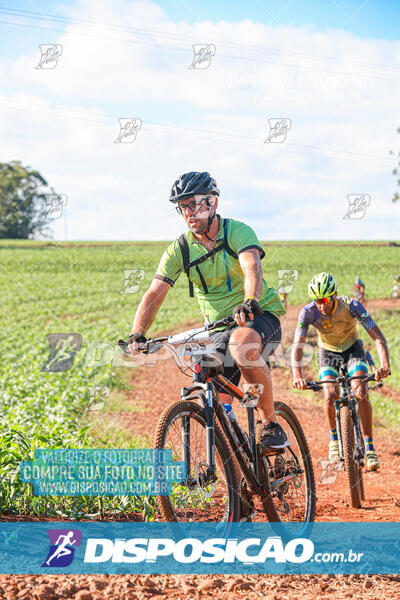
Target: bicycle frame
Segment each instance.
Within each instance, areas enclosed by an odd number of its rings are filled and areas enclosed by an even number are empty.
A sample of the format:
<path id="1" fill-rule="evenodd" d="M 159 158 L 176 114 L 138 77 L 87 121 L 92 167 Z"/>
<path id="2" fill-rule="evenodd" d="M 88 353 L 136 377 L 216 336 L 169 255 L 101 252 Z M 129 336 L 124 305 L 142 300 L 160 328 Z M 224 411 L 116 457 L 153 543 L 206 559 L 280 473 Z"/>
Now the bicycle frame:
<path id="1" fill-rule="evenodd" d="M 182 400 L 187 400 L 198 397 L 203 403 L 206 421 L 206 442 L 207 472 L 211 481 L 215 476 L 215 442 L 214 427 L 215 417 L 217 418 L 232 450 L 234 451 L 236 459 L 248 485 L 256 493 L 261 493 L 261 489 L 258 474 L 258 466 L 256 458 L 256 441 L 254 411 L 254 407 L 246 407 L 248 419 L 250 444 L 250 448 L 239 427 L 235 428 L 226 413 L 217 391 L 210 378 L 205 382 L 195 382 L 191 386 L 182 388 L 181 393 Z M 248 400 L 247 396 L 238 388 L 222 375 L 218 374 L 213 380 L 241 402 Z M 187 460 L 190 455 L 190 448 L 188 444 L 189 430 L 182 429 L 182 455 Z M 190 465 L 187 461 L 187 472 L 190 472 Z M 240 443 L 236 443 L 235 436 Z"/>
<path id="2" fill-rule="evenodd" d="M 204 483 L 215 481 L 216 477 L 214 424 L 216 416 L 228 441 L 230 447 L 233 452 L 248 486 L 253 494 L 262 494 L 266 483 L 260 483 L 254 411 L 255 406 L 246 406 L 246 402 L 252 401 L 250 397 L 233 384 L 216 369 L 211 369 L 203 364 L 209 357 L 205 352 L 204 355 L 191 356 L 193 379 L 193 385 L 181 389 L 181 400 L 188 400 L 197 397 L 202 401 L 206 420 L 206 450 L 207 468 Z M 241 429 L 235 421 L 231 421 L 226 413 L 214 384 L 218 384 L 229 394 L 245 405 L 247 411 L 250 447 L 244 436 Z M 190 422 L 189 418 L 183 418 L 181 427 L 182 443 L 182 455 L 187 467 L 186 472 L 190 474 Z M 168 336 L 163 336 L 158 338 L 146 340 L 147 352 L 155 352 L 168 340 Z M 209 324 L 203 329 L 194 330 L 196 335 L 222 325 L 227 325 L 235 321 L 229 316 Z M 288 475 L 274 481 L 271 490 L 292 479 L 293 475 Z M 126 352 L 127 341 L 119 340 L 118 345 Z M 188 477 L 186 483 L 189 487 L 196 485 L 196 481 Z M 286 448 L 293 456 L 298 465 L 297 458 L 290 445 Z M 280 454 L 279 449 L 265 457 L 269 463 L 268 457 Z"/>
<path id="3" fill-rule="evenodd" d="M 251 492 L 258 495 L 263 493 L 265 484 L 260 483 L 259 468 L 259 463 L 257 459 L 257 450 L 254 406 L 246 406 L 251 399 L 220 373 L 209 376 L 203 367 L 201 358 L 192 357 L 192 362 L 199 364 L 198 373 L 193 373 L 193 384 L 188 387 L 183 387 L 181 391 L 181 400 L 188 400 L 194 398 L 199 398 L 203 404 L 206 421 L 206 450 L 207 462 L 206 483 L 214 481 L 216 477 L 214 427 L 215 415 L 219 422 L 238 463 L 240 469 Z M 226 413 L 214 384 L 219 384 L 225 391 L 245 405 L 247 412 L 250 446 L 244 437 L 242 431 L 235 421 L 231 421 Z M 190 462 L 188 458 L 190 454 L 188 423 L 182 425 L 182 455 L 186 459 L 187 473 L 190 473 Z M 282 484 L 293 478 L 293 475 L 287 475 L 274 481 L 271 490 L 278 488 Z M 298 464 L 297 458 L 290 446 L 287 447 Z M 271 452 L 272 457 L 279 453 L 279 451 Z"/>

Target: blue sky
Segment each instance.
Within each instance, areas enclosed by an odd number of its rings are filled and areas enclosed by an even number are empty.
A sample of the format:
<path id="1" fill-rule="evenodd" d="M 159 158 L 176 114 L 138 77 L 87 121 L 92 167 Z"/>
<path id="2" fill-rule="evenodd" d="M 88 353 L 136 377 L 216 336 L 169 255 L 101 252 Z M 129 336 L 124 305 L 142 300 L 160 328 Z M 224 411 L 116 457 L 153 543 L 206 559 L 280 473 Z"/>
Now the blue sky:
<path id="1" fill-rule="evenodd" d="M 192 23 L 199 20 L 226 21 L 239 21 L 247 19 L 271 25 L 288 25 L 296 27 L 309 26 L 317 30 L 342 29 L 351 32 L 361 37 L 369 37 L 387 39 L 398 39 L 399 35 L 400 11 L 400 3 L 395 0 L 327 0 L 282 0 L 278 2 L 274 0 L 248 0 L 244 2 L 240 0 L 160 0 L 159 4 L 170 17 L 175 20 L 185 20 Z"/>
<path id="2" fill-rule="evenodd" d="M 290 25 L 296 27 L 307 25 L 319 30 L 340 29 L 351 32 L 360 37 L 368 37 L 395 40 L 399 38 L 400 3 L 395 0 L 322 0 L 318 2 L 314 0 L 283 0 L 279 2 L 275 0 L 213 0 L 159 0 L 157 3 L 172 20 L 193 23 L 204 20 L 219 21 L 241 21 L 246 19 L 271 25 Z M 4 2 L 1 6 L 34 11 L 62 14 L 70 3 L 50 2 L 43 0 L 32 0 L 21 2 Z"/>
<path id="3" fill-rule="evenodd" d="M 324 0 L 273 2 L 257 0 L 238 2 L 173 0 L 169 1 L 83 0 L 63 4 L 38 1 L 5 4 L 0 10 L 0 161 L 19 160 L 38 169 L 55 189 L 68 197 L 68 234 L 70 239 L 170 239 L 182 232 L 182 223 L 168 204 L 169 188 L 181 173 L 191 170 L 211 170 L 222 190 L 220 212 L 253 225 L 261 239 L 399 239 L 399 206 L 390 202 L 396 187 L 389 150 L 399 146 L 400 42 L 396 33 L 400 19 L 400 2 Z M 349 196 L 366 193 L 371 201 L 362 220 L 344 220 Z M 118 118 L 136 118 L 142 121 L 134 143 L 114 143 L 119 133 Z M 59 44 L 63 50 L 54 69 L 36 69 L 40 58 L 39 44 Z M 189 69 L 194 57 L 193 44 L 211 44 L 215 51 L 206 69 Z M 284 119 L 291 127 L 278 143 L 266 142 L 272 123 Z M 63 219 L 54 224 L 54 239 L 64 239 Z"/>
<path id="4" fill-rule="evenodd" d="M 209 20 L 214 22 L 219 21 L 239 22 L 246 19 L 271 25 L 288 25 L 296 27 L 308 26 L 323 31 L 331 29 L 342 29 L 355 34 L 360 37 L 394 40 L 399 39 L 400 3 L 396 0 L 319 0 L 282 0 L 278 2 L 274 0 L 212 0 L 160 0 L 156 2 L 173 21 L 185 21 L 192 24 L 201 21 Z M 2 7 L 17 8 L 30 11 L 63 14 L 70 3 L 52 2 L 45 0 L 3 2 Z"/>

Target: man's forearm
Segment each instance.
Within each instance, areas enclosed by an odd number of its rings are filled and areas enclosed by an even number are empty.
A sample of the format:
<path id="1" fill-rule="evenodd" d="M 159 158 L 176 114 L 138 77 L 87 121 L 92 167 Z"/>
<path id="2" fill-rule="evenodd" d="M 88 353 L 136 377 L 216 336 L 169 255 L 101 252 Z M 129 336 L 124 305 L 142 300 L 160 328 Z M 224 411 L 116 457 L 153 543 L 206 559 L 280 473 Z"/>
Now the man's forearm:
<path id="1" fill-rule="evenodd" d="M 382 367 L 389 367 L 389 353 L 387 343 L 385 338 L 384 337 L 382 338 L 378 338 L 374 341 L 376 341 L 376 346 Z"/>
<path id="2" fill-rule="evenodd" d="M 258 301 L 261 297 L 263 286 L 263 273 L 261 264 L 257 262 L 247 268 L 244 277 L 244 295 L 245 299 L 251 297 L 255 297 Z"/>
<path id="3" fill-rule="evenodd" d="M 145 333 L 149 328 L 153 322 L 163 301 L 163 297 L 148 291 L 144 295 L 139 305 L 135 315 L 131 333 L 138 332 Z"/>
<path id="4" fill-rule="evenodd" d="M 368 331 L 368 334 L 375 340 L 377 352 L 381 363 L 382 368 L 389 367 L 389 354 L 387 342 L 385 336 L 377 325 L 376 325 Z"/>
<path id="5" fill-rule="evenodd" d="M 294 343 L 292 348 L 291 357 L 291 363 L 293 378 L 302 378 L 302 367 L 301 369 L 303 353 L 303 347 L 302 349 L 303 344 L 298 343 Z"/>

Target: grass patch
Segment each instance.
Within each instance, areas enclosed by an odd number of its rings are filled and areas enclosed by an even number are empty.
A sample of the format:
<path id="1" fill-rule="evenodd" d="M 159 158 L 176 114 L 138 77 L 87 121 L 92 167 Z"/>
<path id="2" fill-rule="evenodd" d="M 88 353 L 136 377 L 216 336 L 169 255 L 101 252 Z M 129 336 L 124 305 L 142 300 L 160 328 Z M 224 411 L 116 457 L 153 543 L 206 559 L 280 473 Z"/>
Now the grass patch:
<path id="1" fill-rule="evenodd" d="M 133 317 L 143 293 L 149 285 L 167 242 L 85 243 L 69 244 L 20 240 L 0 240 L 0 263 L 2 278 L 2 304 L 0 308 L 0 327 L 2 342 L 2 357 L 0 371 L 0 512 L 19 514 L 61 514 L 76 518 L 98 510 L 99 500 L 95 498 L 82 499 L 34 497 L 30 487 L 18 481 L 19 462 L 32 459 L 35 447 L 141 447 L 150 445 L 151 439 L 133 438 L 129 432 L 103 417 L 106 412 L 133 412 L 139 410 L 124 399 L 124 392 L 131 386 L 132 369 L 114 366 L 112 348 L 117 339 L 129 335 Z M 340 293 L 348 293 L 356 275 L 360 275 L 366 284 L 367 298 L 389 297 L 392 279 L 398 270 L 400 251 L 399 247 L 379 246 L 373 243 L 367 246 L 330 246 L 313 242 L 301 248 L 284 241 L 265 246 L 266 256 L 263 261 L 264 277 L 269 285 L 274 286 L 278 283 L 277 269 L 296 269 L 300 275 L 288 300 L 296 304 L 308 302 L 307 283 L 313 275 L 322 270 L 332 270 L 337 280 Z M 160 310 L 149 334 L 181 327 L 183 323 L 202 321 L 196 299 L 189 299 L 186 276 L 181 275 Z M 43 367 L 49 356 L 48 334 L 77 332 L 81 337 L 81 348 L 76 351 L 71 369 L 63 372 L 44 372 Z M 394 372 L 389 385 L 400 390 L 400 354 L 398 312 L 383 311 L 374 315 L 389 341 Z M 151 517 L 151 503 L 139 498 L 114 498 L 102 500 L 102 510 L 140 510 Z M 109 403 L 99 416 L 92 416 L 86 412 L 92 386 L 107 386 L 113 389 Z M 122 293 L 125 269 L 144 270 L 144 277 L 136 293 Z M 88 367 L 87 358 L 95 344 L 109 344 L 111 354 L 106 363 Z M 91 429 L 82 429 L 82 423 L 93 422 Z"/>
<path id="2" fill-rule="evenodd" d="M 400 431 L 400 403 L 387 397 L 381 395 L 373 391 L 370 391 L 370 399 L 373 411 L 373 419 L 381 421 L 384 425 L 396 431 Z"/>

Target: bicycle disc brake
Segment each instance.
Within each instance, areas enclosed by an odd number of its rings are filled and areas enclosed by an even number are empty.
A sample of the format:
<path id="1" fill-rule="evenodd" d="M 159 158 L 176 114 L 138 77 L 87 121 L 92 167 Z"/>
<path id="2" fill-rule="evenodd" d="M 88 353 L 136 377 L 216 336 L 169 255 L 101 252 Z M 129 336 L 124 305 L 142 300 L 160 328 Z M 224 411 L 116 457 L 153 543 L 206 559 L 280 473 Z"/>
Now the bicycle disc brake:
<path id="1" fill-rule="evenodd" d="M 273 469 L 274 479 L 278 480 L 278 479 L 282 478 L 287 474 L 286 463 L 286 462 L 281 456 L 277 456 L 275 459 L 275 464 Z M 284 494 L 287 493 L 288 487 L 288 482 L 286 482 L 279 486 L 279 490 Z"/>
<path id="2" fill-rule="evenodd" d="M 274 463 L 271 469 L 271 482 L 277 481 L 285 477 L 288 473 L 286 462 L 281 456 L 276 456 Z M 273 491 L 272 495 L 276 497 L 280 501 L 281 505 L 279 510 L 287 514 L 287 516 L 290 512 L 290 504 L 286 501 L 285 496 L 289 489 L 289 482 L 283 482 Z"/>
<path id="3" fill-rule="evenodd" d="M 215 472 L 209 468 L 207 464 L 200 462 L 196 468 L 196 478 L 198 486 L 201 489 L 204 496 L 209 498 L 213 495 L 215 487 L 215 482 L 217 479 Z M 209 490 L 205 489 L 210 486 Z"/>
<path id="4" fill-rule="evenodd" d="M 303 480 L 303 471 L 298 463 L 296 456 L 295 455 L 287 460 L 286 470 L 287 474 L 293 475 L 292 484 L 297 488 L 301 487 Z"/>

